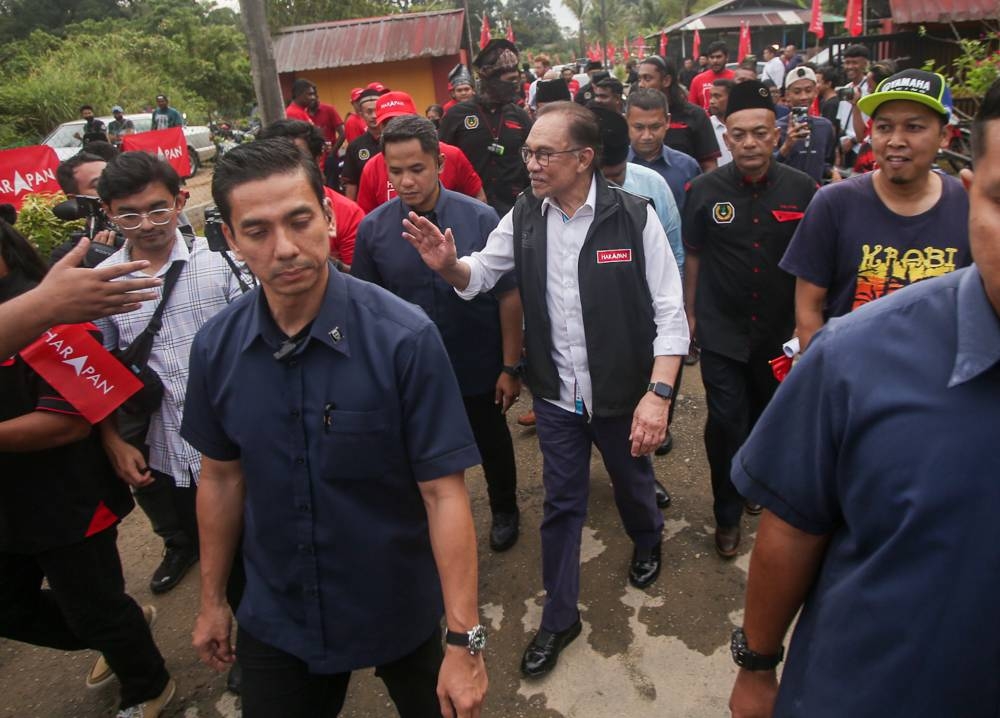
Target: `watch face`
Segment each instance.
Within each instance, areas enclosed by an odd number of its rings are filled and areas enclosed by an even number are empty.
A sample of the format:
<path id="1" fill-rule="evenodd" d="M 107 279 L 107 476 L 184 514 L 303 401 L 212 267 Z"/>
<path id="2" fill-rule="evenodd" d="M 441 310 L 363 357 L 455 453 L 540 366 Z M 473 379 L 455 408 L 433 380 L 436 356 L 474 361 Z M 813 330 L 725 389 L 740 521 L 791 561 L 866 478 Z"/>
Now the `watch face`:
<path id="1" fill-rule="evenodd" d="M 471 652 L 478 652 L 484 649 L 486 644 L 487 634 L 485 628 L 479 624 L 469 632 L 469 644 L 468 646 Z"/>

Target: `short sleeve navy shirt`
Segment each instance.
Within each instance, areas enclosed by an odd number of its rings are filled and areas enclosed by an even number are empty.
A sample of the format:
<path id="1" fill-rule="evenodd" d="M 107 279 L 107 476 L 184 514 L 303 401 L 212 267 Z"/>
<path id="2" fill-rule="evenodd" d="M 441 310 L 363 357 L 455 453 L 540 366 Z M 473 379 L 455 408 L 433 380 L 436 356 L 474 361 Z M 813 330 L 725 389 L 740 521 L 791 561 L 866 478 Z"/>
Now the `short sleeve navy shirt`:
<path id="1" fill-rule="evenodd" d="M 199 331 L 192 346 L 189 383 L 181 434 L 204 455 L 220 461 L 240 460 L 246 488 L 243 549 L 248 586 L 238 610 L 238 620 L 254 637 L 305 661 L 313 673 L 336 673 L 389 662 L 409 653 L 429 637 L 442 615 L 440 587 L 418 483 L 452 474 L 480 462 L 458 388 L 436 328 L 419 309 L 372 285 L 331 270 L 323 305 L 297 350 L 281 362 L 273 356 L 285 338 L 271 317 L 264 294 L 258 289 L 218 314 Z"/>
<path id="2" fill-rule="evenodd" d="M 378 284 L 400 297 L 421 307 L 438 327 L 464 396 L 474 396 L 493 392 L 503 364 L 501 332 L 497 296 L 517 288 L 512 273 L 504 276 L 491 293 L 482 293 L 471 301 L 465 301 L 435 272 L 427 267 L 416 250 L 402 236 L 402 220 L 410 210 L 400 198 L 395 198 L 367 215 L 359 227 L 351 271 L 353 276 Z M 483 248 L 489 235 L 500 221 L 496 213 L 489 205 L 443 188 L 430 218 L 442 230 L 450 228 L 454 235 L 459 256 L 466 256 Z"/>
<path id="3" fill-rule="evenodd" d="M 733 483 L 748 500 L 762 504 L 786 522 L 806 532 L 831 536 L 815 585 L 807 597 L 792 639 L 774 717 L 841 718 L 845 716 L 952 716 L 994 718 L 1000 714 L 1000 623 L 994 616 L 1000 588 L 1000 454 L 995 450 L 1000 404 L 1000 320 L 987 298 L 975 266 L 907 288 L 826 325 L 779 389 L 733 462 Z"/>

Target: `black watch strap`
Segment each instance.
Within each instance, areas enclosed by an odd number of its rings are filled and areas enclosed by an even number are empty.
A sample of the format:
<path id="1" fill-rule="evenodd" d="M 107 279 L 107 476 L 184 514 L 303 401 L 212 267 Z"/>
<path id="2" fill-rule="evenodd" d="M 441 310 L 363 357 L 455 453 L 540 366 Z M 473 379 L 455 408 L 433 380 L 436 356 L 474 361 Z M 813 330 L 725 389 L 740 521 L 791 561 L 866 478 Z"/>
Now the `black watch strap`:
<path id="1" fill-rule="evenodd" d="M 520 362 L 514 365 L 502 365 L 502 372 L 507 374 L 515 378 L 521 378 L 523 374 L 523 364 Z"/>
<path id="2" fill-rule="evenodd" d="M 731 640 L 731 651 L 734 662 L 742 668 L 752 671 L 763 671 L 772 670 L 784 659 L 784 645 L 776 654 L 766 655 L 757 653 L 748 648 L 746 636 L 742 628 L 739 627 L 733 630 Z"/>
<path id="3" fill-rule="evenodd" d="M 470 654 L 475 655 L 482 651 L 485 648 L 487 635 L 485 628 L 481 625 L 477 625 L 467 632 L 459 632 L 447 630 L 445 638 L 446 644 L 460 647 L 467 648 Z"/>

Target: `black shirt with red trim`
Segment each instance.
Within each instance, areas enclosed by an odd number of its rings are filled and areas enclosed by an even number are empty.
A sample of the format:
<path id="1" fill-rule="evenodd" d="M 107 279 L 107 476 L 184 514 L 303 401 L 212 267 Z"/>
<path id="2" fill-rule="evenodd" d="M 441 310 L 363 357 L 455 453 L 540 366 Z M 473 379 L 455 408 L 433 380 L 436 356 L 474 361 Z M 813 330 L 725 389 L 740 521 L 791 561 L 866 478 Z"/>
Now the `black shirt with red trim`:
<path id="1" fill-rule="evenodd" d="M 0 552 L 31 554 L 73 544 L 113 526 L 134 507 L 129 489 L 115 474 L 102 448 L 95 429 L 86 439 L 42 451 L 22 452 L 0 452 Z M 33 371 L 19 355 L 0 360 L 0 423 L 37 411 L 79 416 L 79 412 Z M 12 274 L 0 279 L 0 303 L 31 288 L 34 284 L 17 275 Z M 100 333 L 94 328 L 93 333 L 100 343 Z"/>
<path id="2" fill-rule="evenodd" d="M 342 182 L 356 185 L 360 183 L 361 174 L 366 163 L 375 155 L 381 152 L 380 140 L 374 138 L 370 132 L 366 132 L 348 144 L 345 154 L 341 177 Z"/>
<path id="3" fill-rule="evenodd" d="M 817 188 L 815 181 L 805 173 L 772 161 L 767 175 L 755 182 L 744 177 L 733 163 L 694 178 L 688 186 L 682 225 L 686 251 L 700 259 L 695 302 L 696 334 L 701 347 L 737 361 L 747 361 L 752 353 L 763 351 L 779 356 L 782 344 L 790 338 L 794 330 L 794 299 L 795 277 L 780 269 L 778 265 Z"/>
<path id="4" fill-rule="evenodd" d="M 453 106 L 441 120 L 439 135 L 441 141 L 458 146 L 467 157 L 482 180 L 487 201 L 502 218 L 512 207 L 517 197 L 528 185 L 529 181 L 526 167 L 519 154 L 531 128 L 531 120 L 524 110 L 511 103 L 496 107 L 489 107 L 481 103 L 477 97 Z M 502 147 L 502 153 L 493 150 L 494 145 Z"/>
<path id="5" fill-rule="evenodd" d="M 681 104 L 674 103 L 670 105 L 670 123 L 664 142 L 668 147 L 685 153 L 700 162 L 721 157 L 717 139 L 708 116 L 703 109 L 686 101 Z"/>

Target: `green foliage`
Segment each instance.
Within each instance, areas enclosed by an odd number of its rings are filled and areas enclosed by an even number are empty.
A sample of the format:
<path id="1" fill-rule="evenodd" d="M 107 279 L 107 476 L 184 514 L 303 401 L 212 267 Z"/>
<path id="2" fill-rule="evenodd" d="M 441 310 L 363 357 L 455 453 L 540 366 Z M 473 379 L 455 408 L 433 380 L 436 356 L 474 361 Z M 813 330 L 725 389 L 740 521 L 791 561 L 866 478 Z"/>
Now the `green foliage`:
<path id="1" fill-rule="evenodd" d="M 55 35 L 60 35 L 66 26 L 90 19 L 116 18 L 123 17 L 125 9 L 119 0 L 0 0 L 0 35 L 8 39 L 18 39 L 26 37 L 35 30 L 40 29 Z"/>
<path id="2" fill-rule="evenodd" d="M 979 101 L 993 83 L 1000 75 L 1000 53 L 994 49 L 1000 37 L 1000 33 L 992 32 L 983 39 L 971 40 L 967 39 L 957 40 L 962 52 L 953 62 L 951 68 L 937 67 L 932 59 L 924 63 L 924 70 L 939 73 L 949 78 L 949 85 L 954 96 L 974 98 Z"/>
<path id="3" fill-rule="evenodd" d="M 84 229 L 85 220 L 65 222 L 57 218 L 52 212 L 52 207 L 66 199 L 66 195 L 59 193 L 34 193 L 25 195 L 22 207 L 18 215 L 17 228 L 33 245 L 37 249 L 44 259 L 48 260 L 52 250 L 68 238 L 71 232 Z"/>
<path id="4" fill-rule="evenodd" d="M 90 19 L 63 27 L 63 38 L 38 30 L 0 49 L 0 146 L 36 143 L 59 123 L 76 118 L 80 104 L 93 104 L 97 115 L 110 114 L 111 105 L 120 104 L 129 112 L 140 112 L 153 108 L 155 94 L 164 93 L 170 97 L 171 105 L 185 113 L 192 124 L 206 123 L 211 112 L 242 116 L 254 97 L 246 46 L 236 13 L 192 0 L 135 0 L 129 8 L 129 18 Z"/>

